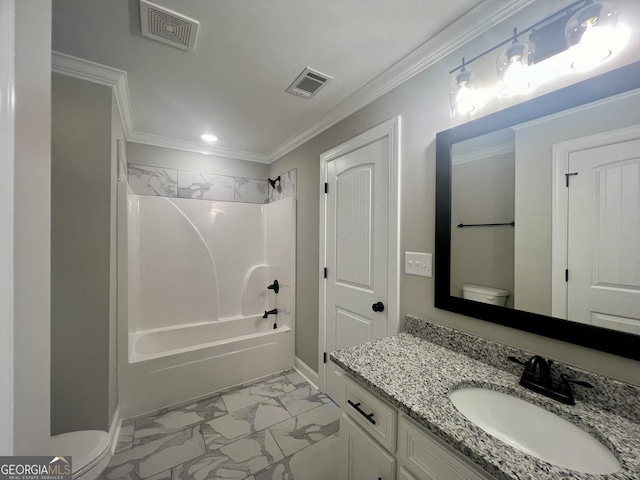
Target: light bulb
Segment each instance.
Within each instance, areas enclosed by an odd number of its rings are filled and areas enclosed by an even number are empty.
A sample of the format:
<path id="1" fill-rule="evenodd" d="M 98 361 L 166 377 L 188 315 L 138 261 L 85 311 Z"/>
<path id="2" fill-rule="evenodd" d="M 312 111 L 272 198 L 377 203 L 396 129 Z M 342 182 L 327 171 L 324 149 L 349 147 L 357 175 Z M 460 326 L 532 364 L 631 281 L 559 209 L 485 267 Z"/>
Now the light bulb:
<path id="1" fill-rule="evenodd" d="M 217 137 L 215 135 L 206 133 L 201 135 L 202 140 L 209 142 L 213 142 L 217 141 Z"/>
<path id="2" fill-rule="evenodd" d="M 572 68 L 577 69 L 587 69 L 605 60 L 610 56 L 612 52 L 608 45 L 609 42 L 607 40 L 612 34 L 611 30 L 616 30 L 611 27 L 595 27 L 591 24 L 589 24 L 583 34 L 580 43 L 573 48 L 572 53 Z"/>
<path id="3" fill-rule="evenodd" d="M 472 90 L 466 85 L 461 85 L 456 95 L 456 109 L 458 113 L 463 115 L 468 114 L 472 112 L 476 109 L 474 102 L 474 94 Z"/>
<path id="4" fill-rule="evenodd" d="M 629 39 L 630 33 L 625 26 L 617 24 L 618 14 L 613 2 L 603 0 L 594 2 L 575 13 L 567 23 L 565 27 L 565 34 L 569 50 L 571 65 L 572 69 L 588 69 L 606 60 L 623 48 Z"/>
<path id="5" fill-rule="evenodd" d="M 452 119 L 457 115 L 467 115 L 483 107 L 490 99 L 493 92 L 486 88 L 478 88 L 472 80 L 472 73 L 466 69 L 465 63 L 463 58 L 462 66 L 459 69 L 451 78 L 450 83 L 449 96 Z"/>
<path id="6" fill-rule="evenodd" d="M 499 79 L 498 90 L 498 95 L 504 97 L 514 95 L 522 92 L 528 89 L 531 85 L 531 81 L 529 78 L 529 66 L 534 50 L 534 45 L 529 42 L 522 42 L 517 39 L 517 33 L 514 29 L 514 38 L 513 43 L 498 56 L 496 64 Z"/>
<path id="7" fill-rule="evenodd" d="M 450 93 L 452 112 L 454 116 L 457 114 L 465 115 L 470 113 L 476 109 L 473 89 L 471 87 L 471 79 L 472 73 L 463 66 L 461 70 L 453 77 L 453 83 Z"/>
<path id="8" fill-rule="evenodd" d="M 590 68 L 606 60 L 616 52 L 622 49 L 628 41 L 630 36 L 630 30 L 625 25 L 611 26 L 602 26 L 588 25 L 579 43 L 571 48 L 571 67 L 575 69 L 582 70 Z"/>
<path id="9" fill-rule="evenodd" d="M 518 94 L 528 89 L 531 86 L 525 66 L 519 61 L 513 61 L 505 71 L 501 86 L 501 95 L 506 96 Z"/>

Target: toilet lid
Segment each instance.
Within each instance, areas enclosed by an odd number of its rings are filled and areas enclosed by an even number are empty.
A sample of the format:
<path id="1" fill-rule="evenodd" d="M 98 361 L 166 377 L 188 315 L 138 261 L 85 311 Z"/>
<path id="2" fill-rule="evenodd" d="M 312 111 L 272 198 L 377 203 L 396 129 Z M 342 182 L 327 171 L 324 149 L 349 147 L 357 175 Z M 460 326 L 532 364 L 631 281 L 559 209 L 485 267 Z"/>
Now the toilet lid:
<path id="1" fill-rule="evenodd" d="M 51 437 L 48 443 L 47 448 L 49 454 L 60 456 L 68 455 L 72 457 L 73 471 L 74 475 L 84 469 L 102 456 L 110 448 L 110 437 L 108 433 L 103 431 L 89 430 L 91 431 L 80 431 L 62 434 Z"/>
<path id="2" fill-rule="evenodd" d="M 463 291 L 465 291 L 486 295 L 499 297 L 508 296 L 510 295 L 510 291 L 505 289 L 498 288 L 487 286 L 472 284 L 464 284 L 463 287 Z"/>

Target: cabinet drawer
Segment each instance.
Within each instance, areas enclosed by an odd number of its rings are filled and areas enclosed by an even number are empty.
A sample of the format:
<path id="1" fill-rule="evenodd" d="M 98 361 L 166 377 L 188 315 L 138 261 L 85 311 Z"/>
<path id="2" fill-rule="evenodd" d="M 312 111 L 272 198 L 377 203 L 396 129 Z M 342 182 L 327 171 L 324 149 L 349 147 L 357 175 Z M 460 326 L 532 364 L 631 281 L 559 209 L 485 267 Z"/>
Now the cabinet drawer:
<path id="1" fill-rule="evenodd" d="M 342 413 L 340 421 L 340 436 L 342 461 L 341 466 L 341 480 L 395 480 L 396 470 L 396 459 L 387 452 L 362 429 L 356 424 L 350 416 Z"/>
<path id="2" fill-rule="evenodd" d="M 402 413 L 398 422 L 398 450 L 397 457 L 400 464 L 405 466 L 420 480 L 492 480 L 491 476 L 470 462 L 462 455 L 433 435 L 423 429 Z"/>
<path id="3" fill-rule="evenodd" d="M 345 402 L 343 405 L 343 412 L 345 412 L 373 438 L 391 453 L 395 452 L 396 443 L 397 417 L 397 410 L 361 386 L 352 378 L 345 374 Z"/>

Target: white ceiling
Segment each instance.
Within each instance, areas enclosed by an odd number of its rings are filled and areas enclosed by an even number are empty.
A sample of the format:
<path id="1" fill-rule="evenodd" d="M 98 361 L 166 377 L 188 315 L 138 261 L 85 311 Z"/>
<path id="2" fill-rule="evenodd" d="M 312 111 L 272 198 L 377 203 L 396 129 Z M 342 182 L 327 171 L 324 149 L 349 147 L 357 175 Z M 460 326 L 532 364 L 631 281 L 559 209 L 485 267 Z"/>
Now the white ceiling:
<path id="1" fill-rule="evenodd" d="M 53 0 L 53 50 L 126 71 L 135 131 L 205 145 L 199 137 L 204 132 L 214 133 L 219 139 L 216 145 L 224 148 L 270 156 L 299 133 L 312 127 L 342 103 L 471 9 L 481 4 L 499 10 L 516 1 L 461 0 L 154 0 L 158 4 L 200 21 L 195 51 L 186 52 L 141 36 L 138 0 Z M 290 83 L 307 65 L 335 78 L 310 101 L 284 92 Z M 476 23 L 487 22 L 486 9 Z"/>

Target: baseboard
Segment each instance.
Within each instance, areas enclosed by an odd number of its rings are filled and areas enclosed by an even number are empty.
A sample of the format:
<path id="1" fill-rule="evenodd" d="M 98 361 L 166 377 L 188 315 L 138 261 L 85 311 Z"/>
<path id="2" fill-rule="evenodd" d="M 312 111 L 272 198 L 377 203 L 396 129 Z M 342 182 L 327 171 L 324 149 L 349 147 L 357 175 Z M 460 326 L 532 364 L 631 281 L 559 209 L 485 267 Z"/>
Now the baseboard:
<path id="1" fill-rule="evenodd" d="M 111 454 L 114 455 L 116 450 L 117 444 L 122 424 L 120 405 L 119 404 L 114 413 L 109 432 L 110 438 L 110 444 Z"/>
<path id="2" fill-rule="evenodd" d="M 320 389 L 318 388 L 319 380 L 319 375 L 305 363 L 297 357 L 294 357 L 294 368 L 298 373 L 304 377 L 306 381 L 312 385 L 316 389 Z"/>

